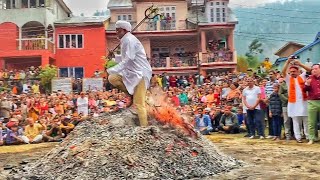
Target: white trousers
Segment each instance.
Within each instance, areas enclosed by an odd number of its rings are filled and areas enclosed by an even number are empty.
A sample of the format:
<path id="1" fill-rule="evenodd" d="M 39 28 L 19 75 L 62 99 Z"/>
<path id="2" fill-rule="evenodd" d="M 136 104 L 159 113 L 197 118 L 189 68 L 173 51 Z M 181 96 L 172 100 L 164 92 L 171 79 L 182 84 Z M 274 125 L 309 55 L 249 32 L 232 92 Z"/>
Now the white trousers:
<path id="1" fill-rule="evenodd" d="M 43 137 L 42 135 L 37 135 L 33 140 L 34 143 L 40 143 L 42 141 Z M 29 138 L 25 136 L 21 136 L 21 139 L 27 144 L 29 144 L 30 143 Z"/>
<path id="2" fill-rule="evenodd" d="M 308 117 L 306 116 L 295 116 L 297 117 L 292 117 L 293 123 L 293 128 L 295 137 L 297 140 L 301 140 L 302 136 L 301 134 L 302 130 L 302 124 L 303 126 L 303 131 L 307 139 L 308 137 Z"/>

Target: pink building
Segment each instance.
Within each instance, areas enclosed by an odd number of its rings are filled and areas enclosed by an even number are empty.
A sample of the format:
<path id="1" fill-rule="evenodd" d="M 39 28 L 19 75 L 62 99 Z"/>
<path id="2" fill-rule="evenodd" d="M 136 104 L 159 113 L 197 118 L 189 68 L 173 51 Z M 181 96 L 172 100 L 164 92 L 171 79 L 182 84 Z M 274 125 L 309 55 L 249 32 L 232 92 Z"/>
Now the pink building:
<path id="1" fill-rule="evenodd" d="M 164 17 L 160 19 L 148 20 L 138 28 L 134 34 L 140 39 L 144 46 L 154 72 L 158 74 L 163 72 L 172 73 L 197 73 L 200 67 L 201 71 L 211 72 L 214 71 L 235 71 L 236 67 L 236 51 L 234 47 L 234 31 L 237 21 L 231 10 L 228 6 L 230 0 L 134 0 L 110 0 L 108 6 L 111 12 L 111 16 L 107 32 L 107 42 L 109 50 L 113 48 L 119 43 L 115 35 L 115 27 L 114 25 L 117 20 L 125 20 L 130 21 L 133 26 L 140 22 L 145 16 L 145 10 L 152 5 L 159 8 L 159 13 Z"/>

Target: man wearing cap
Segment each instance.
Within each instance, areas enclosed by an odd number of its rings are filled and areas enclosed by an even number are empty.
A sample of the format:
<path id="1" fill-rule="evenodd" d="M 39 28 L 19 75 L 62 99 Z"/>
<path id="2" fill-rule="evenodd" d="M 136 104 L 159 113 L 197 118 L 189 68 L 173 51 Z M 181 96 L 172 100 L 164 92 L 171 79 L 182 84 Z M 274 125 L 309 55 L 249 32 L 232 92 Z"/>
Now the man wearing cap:
<path id="1" fill-rule="evenodd" d="M 288 116 L 292 118 L 293 122 L 293 128 L 295 137 L 298 143 L 302 143 L 301 129 L 303 124 L 304 130 L 304 134 L 308 139 L 308 124 L 307 101 L 307 95 L 304 89 L 306 77 L 306 72 L 300 74 L 299 69 L 301 67 L 310 73 L 311 68 L 303 64 L 298 60 L 296 60 L 290 57 L 286 62 L 283 68 L 282 73 L 285 78 L 286 83 L 288 86 L 288 105 L 287 109 L 288 113 Z M 288 74 L 288 69 L 290 74 Z M 291 65 L 289 69 L 289 65 Z"/>
<path id="2" fill-rule="evenodd" d="M 108 79 L 111 84 L 115 87 L 128 94 L 133 96 L 133 103 L 136 107 L 140 123 L 140 126 L 148 126 L 147 116 L 147 112 L 145 103 L 146 99 L 146 92 L 150 85 L 150 81 L 152 76 L 152 69 L 147 59 L 145 51 L 141 43 L 135 36 L 131 34 L 131 23 L 124 21 L 117 21 L 115 27 L 116 25 L 116 33 L 121 42 L 121 61 L 115 66 L 107 70 L 109 75 Z"/>

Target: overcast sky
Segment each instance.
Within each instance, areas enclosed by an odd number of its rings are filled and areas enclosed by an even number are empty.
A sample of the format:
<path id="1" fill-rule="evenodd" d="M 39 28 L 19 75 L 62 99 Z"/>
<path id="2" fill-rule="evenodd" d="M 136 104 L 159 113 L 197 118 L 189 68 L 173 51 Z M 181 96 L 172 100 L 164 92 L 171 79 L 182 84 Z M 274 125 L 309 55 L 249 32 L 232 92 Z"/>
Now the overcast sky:
<path id="1" fill-rule="evenodd" d="M 82 13 L 86 14 L 84 15 L 87 16 L 92 16 L 93 13 L 97 10 L 104 10 L 108 7 L 107 6 L 109 0 L 64 0 L 66 3 L 70 8 L 75 15 L 79 15 Z M 234 5 L 231 6 L 238 5 L 249 6 L 251 7 L 263 5 L 267 3 L 278 2 L 293 1 L 295 0 L 230 0 L 230 3 Z"/>

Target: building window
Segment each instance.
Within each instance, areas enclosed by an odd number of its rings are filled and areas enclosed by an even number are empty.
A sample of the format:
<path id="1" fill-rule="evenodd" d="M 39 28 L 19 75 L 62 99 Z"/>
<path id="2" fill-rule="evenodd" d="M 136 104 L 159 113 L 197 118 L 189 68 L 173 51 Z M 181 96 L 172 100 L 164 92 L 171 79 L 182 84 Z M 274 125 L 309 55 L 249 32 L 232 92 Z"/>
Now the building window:
<path id="1" fill-rule="evenodd" d="M 210 10 L 210 22 L 214 22 L 214 9 L 212 7 Z"/>
<path id="2" fill-rule="evenodd" d="M 220 9 L 221 8 L 216 8 L 216 22 L 221 22 Z"/>
<path id="3" fill-rule="evenodd" d="M 118 20 L 119 20 L 130 21 L 128 22 L 132 21 L 132 14 L 120 14 L 122 15 L 118 15 Z"/>
<path id="4" fill-rule="evenodd" d="M 0 9 L 15 9 L 16 7 L 16 0 L 4 0 L 2 1 L 0 0 Z"/>
<path id="5" fill-rule="evenodd" d="M 75 34 L 71 35 L 59 35 L 59 48 L 62 49 L 79 49 L 83 48 L 83 35 Z"/>
<path id="6" fill-rule="evenodd" d="M 211 22 L 219 22 L 217 23 L 226 22 L 227 20 L 227 3 L 225 2 L 219 2 L 220 1 L 213 3 L 214 2 L 210 2 L 209 7 L 208 18 L 210 21 Z"/>
<path id="7" fill-rule="evenodd" d="M 59 68 L 59 77 L 69 78 L 73 77 L 74 78 L 83 78 L 84 76 L 84 68 L 82 67 L 62 67 L 64 68 Z"/>

